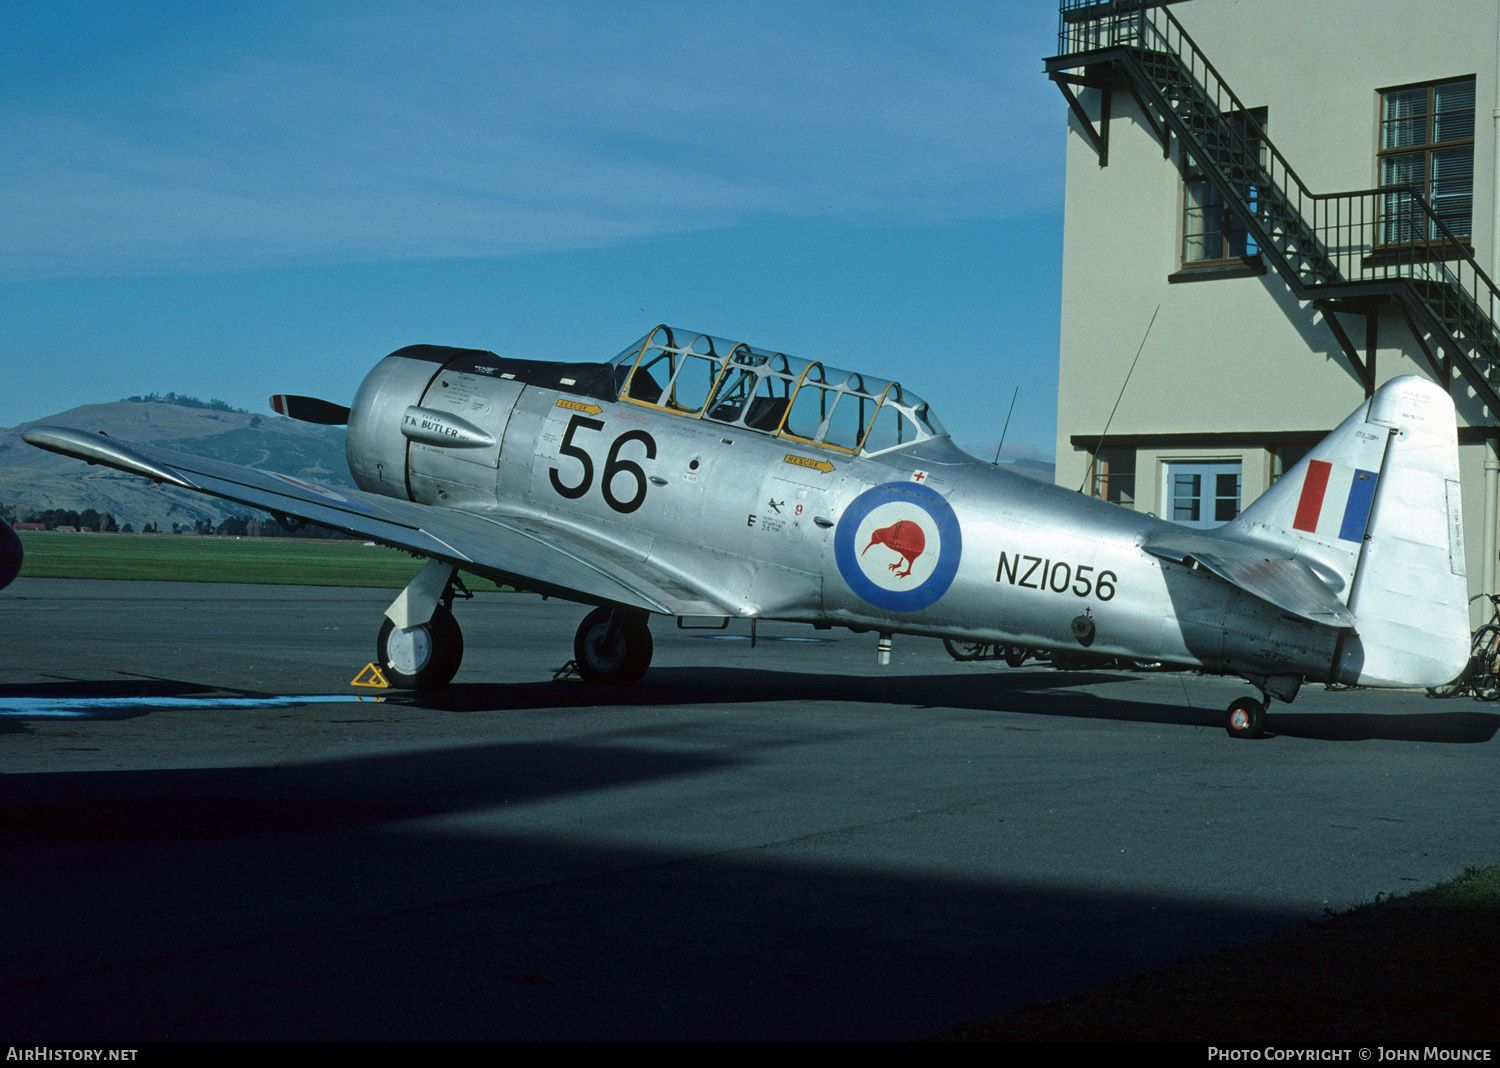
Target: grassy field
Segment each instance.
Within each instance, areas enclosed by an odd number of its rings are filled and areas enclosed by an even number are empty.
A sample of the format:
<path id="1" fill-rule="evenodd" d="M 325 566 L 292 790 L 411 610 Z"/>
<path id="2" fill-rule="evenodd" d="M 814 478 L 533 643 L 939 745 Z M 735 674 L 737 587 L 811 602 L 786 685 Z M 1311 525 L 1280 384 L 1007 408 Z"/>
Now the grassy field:
<path id="1" fill-rule="evenodd" d="M 1424 891 L 1375 901 L 1263 943 L 1180 963 L 1054 1002 L 1019 1009 L 987 1023 L 968 1026 L 937 1038 L 961 1041 L 1188 1041 L 1258 1045 L 1308 1043 L 1355 1047 L 1381 1044 L 1493 1046 L 1500 1034 L 1500 868 L 1472 869 L 1455 880 Z"/>
<path id="2" fill-rule="evenodd" d="M 111 579 L 404 588 L 423 562 L 405 553 L 357 541 L 130 534 L 82 534 L 47 532 L 20 532 L 25 554 L 22 577 L 72 578 L 96 580 Z"/>

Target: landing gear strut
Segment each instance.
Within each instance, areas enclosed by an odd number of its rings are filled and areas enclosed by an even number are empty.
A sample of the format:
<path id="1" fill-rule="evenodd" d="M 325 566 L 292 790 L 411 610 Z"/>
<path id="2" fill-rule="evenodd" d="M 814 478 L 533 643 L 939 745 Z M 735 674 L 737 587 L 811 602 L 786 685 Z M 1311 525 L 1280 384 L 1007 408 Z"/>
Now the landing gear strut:
<path id="1" fill-rule="evenodd" d="M 585 617 L 576 633 L 574 647 L 577 670 L 585 682 L 628 686 L 639 680 L 649 666 L 655 648 L 644 613 L 604 607 L 598 607 Z"/>
<path id="2" fill-rule="evenodd" d="M 429 560 L 388 609 L 377 637 L 377 662 L 388 682 L 394 686 L 409 689 L 434 690 L 446 686 L 456 674 L 463 656 L 462 633 L 451 611 L 455 583 L 459 585 L 454 566 L 437 560 Z"/>

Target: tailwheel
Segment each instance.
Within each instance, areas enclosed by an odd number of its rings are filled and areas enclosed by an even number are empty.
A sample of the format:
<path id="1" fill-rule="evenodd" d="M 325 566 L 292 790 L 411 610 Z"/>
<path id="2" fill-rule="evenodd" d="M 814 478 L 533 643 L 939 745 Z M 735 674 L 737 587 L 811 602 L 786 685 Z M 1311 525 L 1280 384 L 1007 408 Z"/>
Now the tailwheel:
<path id="1" fill-rule="evenodd" d="M 398 628 L 389 618 L 385 619 L 377 637 L 377 662 L 386 678 L 393 686 L 410 689 L 435 690 L 447 685 L 457 672 L 463 656 L 462 633 L 451 611 L 439 604 L 428 622 L 407 628 Z"/>
<path id="2" fill-rule="evenodd" d="M 1233 702 L 1227 710 L 1226 729 L 1229 735 L 1234 738 L 1255 739 L 1262 737 L 1265 732 L 1265 709 L 1262 703 L 1252 698 L 1242 698 Z"/>
<path id="3" fill-rule="evenodd" d="M 629 686 L 639 680 L 649 666 L 653 653 L 654 645 L 644 613 L 600 607 L 589 613 L 579 627 L 575 637 L 574 650 L 578 673 L 586 682 Z"/>

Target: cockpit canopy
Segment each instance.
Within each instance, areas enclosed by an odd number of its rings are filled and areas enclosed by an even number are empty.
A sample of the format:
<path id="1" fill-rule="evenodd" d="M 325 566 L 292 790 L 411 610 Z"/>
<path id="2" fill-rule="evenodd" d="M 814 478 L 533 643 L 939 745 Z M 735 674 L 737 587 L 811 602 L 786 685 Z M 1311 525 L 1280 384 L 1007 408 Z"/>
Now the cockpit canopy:
<path id="1" fill-rule="evenodd" d="M 874 454 L 947 433 L 925 402 L 897 384 L 694 332 L 679 330 L 662 325 L 626 349 L 612 361 L 622 400 L 844 452 Z"/>

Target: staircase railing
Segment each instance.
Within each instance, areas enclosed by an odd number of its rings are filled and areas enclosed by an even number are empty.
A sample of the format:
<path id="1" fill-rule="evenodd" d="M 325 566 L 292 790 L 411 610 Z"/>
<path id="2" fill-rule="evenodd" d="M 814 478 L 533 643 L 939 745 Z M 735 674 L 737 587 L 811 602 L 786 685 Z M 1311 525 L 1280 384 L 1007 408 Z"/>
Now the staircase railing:
<path id="1" fill-rule="evenodd" d="M 1049 68 L 1086 65 L 1090 53 L 1124 59 L 1144 96 L 1150 97 L 1285 280 L 1302 299 L 1348 297 L 1375 292 L 1398 294 L 1445 350 L 1459 357 L 1459 369 L 1494 412 L 1500 412 L 1500 398 L 1492 387 L 1500 381 L 1500 342 L 1496 328 L 1500 291 L 1475 260 L 1468 244 L 1456 236 L 1418 189 L 1401 186 L 1328 194 L 1312 192 L 1171 12 L 1152 0 L 1061 0 L 1058 60 L 1049 61 Z"/>

